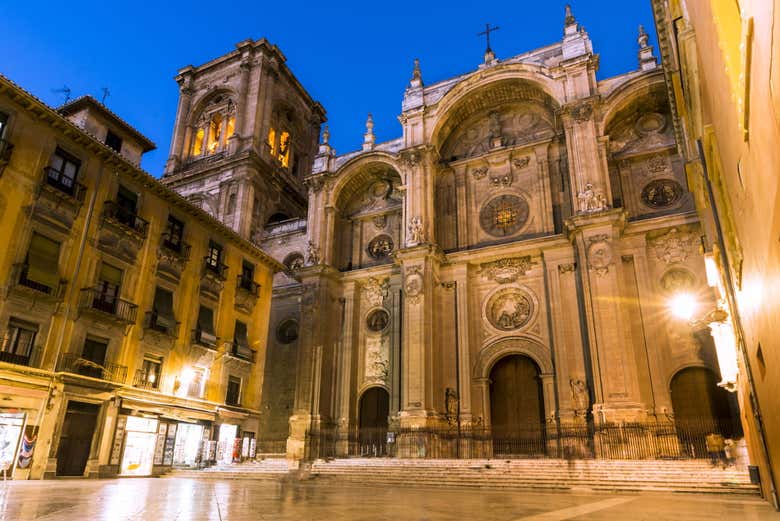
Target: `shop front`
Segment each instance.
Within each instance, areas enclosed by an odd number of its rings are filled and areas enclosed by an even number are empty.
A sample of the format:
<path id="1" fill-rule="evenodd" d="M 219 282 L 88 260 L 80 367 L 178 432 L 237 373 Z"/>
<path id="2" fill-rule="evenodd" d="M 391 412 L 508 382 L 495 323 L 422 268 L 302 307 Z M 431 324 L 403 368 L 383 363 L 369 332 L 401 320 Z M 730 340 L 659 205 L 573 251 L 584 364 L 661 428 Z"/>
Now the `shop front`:
<path id="1" fill-rule="evenodd" d="M 121 476 L 147 476 L 152 475 L 156 448 L 158 437 L 158 420 L 154 418 L 149 418 L 138 416 L 125 416 L 125 423 L 124 447 L 120 471 Z"/>
<path id="2" fill-rule="evenodd" d="M 184 467 L 197 467 L 201 465 L 203 451 L 204 437 L 205 430 L 203 425 L 187 423 L 179 423 L 176 435 L 175 446 L 173 456 L 173 465 Z"/>
<path id="3" fill-rule="evenodd" d="M 217 464 L 230 464 L 240 459 L 240 438 L 238 438 L 238 425 L 234 424 L 224 423 L 219 426 L 219 431 L 217 457 Z"/>
<path id="4" fill-rule="evenodd" d="M 0 412 L 0 471 L 4 474 L 3 478 L 12 476 L 17 464 L 17 454 L 18 454 L 25 422 L 25 413 Z"/>

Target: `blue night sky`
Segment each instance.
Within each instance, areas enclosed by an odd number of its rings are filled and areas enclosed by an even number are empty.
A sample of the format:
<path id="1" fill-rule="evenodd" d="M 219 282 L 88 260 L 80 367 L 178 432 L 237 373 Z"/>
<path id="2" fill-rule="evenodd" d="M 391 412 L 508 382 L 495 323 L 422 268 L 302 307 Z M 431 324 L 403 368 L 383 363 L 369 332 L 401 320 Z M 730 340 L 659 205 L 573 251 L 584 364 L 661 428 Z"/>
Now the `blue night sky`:
<path id="1" fill-rule="evenodd" d="M 142 167 L 159 177 L 167 157 L 179 90 L 172 77 L 186 64 L 198 65 L 230 51 L 241 39 L 265 37 L 280 47 L 301 84 L 327 109 L 332 144 L 340 154 L 360 147 L 367 112 L 373 112 L 378 143 L 401 135 L 397 117 L 415 56 L 420 58 L 424 82 L 428 84 L 475 69 L 482 59 L 484 40 L 475 36 L 487 22 L 502 28 L 492 36 L 492 46 L 499 60 L 561 40 L 565 2 L 494 1 L 471 4 L 464 2 L 321 2 L 314 5 L 293 1 L 253 1 L 124 2 L 47 0 L 42 2 L 8 1 L 0 18 L 0 28 L 4 49 L 0 64 L 0 72 L 52 105 L 61 105 L 64 95 L 51 92 L 67 84 L 75 96 L 90 94 L 101 99 L 101 87 L 106 86 L 112 91 L 105 104 L 157 143 L 158 150 L 146 154 Z M 649 0 L 581 0 L 572 2 L 575 16 L 588 32 L 601 59 L 600 79 L 637 69 L 637 26 L 644 23 L 655 45 L 655 34 Z"/>

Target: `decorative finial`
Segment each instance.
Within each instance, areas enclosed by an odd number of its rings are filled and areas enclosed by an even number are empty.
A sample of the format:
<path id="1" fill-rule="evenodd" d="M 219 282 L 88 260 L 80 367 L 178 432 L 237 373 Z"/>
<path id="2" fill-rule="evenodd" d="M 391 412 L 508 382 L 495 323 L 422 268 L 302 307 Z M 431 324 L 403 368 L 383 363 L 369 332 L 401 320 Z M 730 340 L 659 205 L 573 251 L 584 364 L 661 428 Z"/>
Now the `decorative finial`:
<path id="1" fill-rule="evenodd" d="M 638 58 L 640 70 L 648 70 L 655 69 L 659 63 L 654 55 L 653 45 L 652 47 L 649 43 L 649 36 L 642 25 L 640 25 L 638 37 L 637 39 L 639 47 Z"/>
<path id="2" fill-rule="evenodd" d="M 571 5 L 567 4 L 565 7 L 565 25 L 567 26 L 571 25 L 576 24 L 576 20 L 573 14 L 572 10 Z"/>
<path id="3" fill-rule="evenodd" d="M 327 126 L 326 124 L 322 133 L 322 140 L 321 144 L 326 145 L 330 144 L 329 143 L 330 133 L 328 124 Z"/>
<path id="4" fill-rule="evenodd" d="M 374 125 L 373 117 L 370 112 L 367 117 L 366 124 L 366 131 L 364 135 L 363 150 L 369 150 L 373 149 L 375 142 L 375 136 L 373 131 Z"/>
<path id="5" fill-rule="evenodd" d="M 419 58 L 415 58 L 414 61 L 413 72 L 412 77 L 409 84 L 408 89 L 414 89 L 421 88 L 423 85 L 422 77 Z"/>

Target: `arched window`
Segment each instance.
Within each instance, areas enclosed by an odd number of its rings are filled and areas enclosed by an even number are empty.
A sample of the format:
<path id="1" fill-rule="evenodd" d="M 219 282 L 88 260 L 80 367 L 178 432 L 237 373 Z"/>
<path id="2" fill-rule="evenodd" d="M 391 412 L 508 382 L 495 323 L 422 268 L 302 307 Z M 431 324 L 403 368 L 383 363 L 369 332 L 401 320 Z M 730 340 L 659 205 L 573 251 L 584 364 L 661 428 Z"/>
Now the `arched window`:
<path id="1" fill-rule="evenodd" d="M 278 130 L 272 126 L 269 130 L 266 144 L 268 148 L 270 156 L 277 161 L 281 167 L 286 169 L 290 166 L 292 142 L 292 133 L 288 130 Z"/>
<path id="2" fill-rule="evenodd" d="M 229 97 L 222 95 L 216 95 L 204 108 L 196 123 L 192 151 L 192 157 L 197 158 L 203 155 L 211 155 L 224 149 L 227 145 L 229 140 L 235 133 L 235 105 Z"/>

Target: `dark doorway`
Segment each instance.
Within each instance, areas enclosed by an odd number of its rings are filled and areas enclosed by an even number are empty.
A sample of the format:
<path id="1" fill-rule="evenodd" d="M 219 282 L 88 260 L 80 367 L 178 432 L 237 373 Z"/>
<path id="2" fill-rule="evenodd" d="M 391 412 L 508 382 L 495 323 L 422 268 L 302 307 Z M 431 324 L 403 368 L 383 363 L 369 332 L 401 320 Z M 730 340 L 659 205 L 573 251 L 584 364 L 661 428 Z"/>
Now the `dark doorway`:
<path id="1" fill-rule="evenodd" d="M 709 369 L 700 367 L 691 367 L 682 370 L 675 374 L 671 382 L 671 396 L 676 428 L 684 448 L 691 456 L 702 457 L 706 455 L 705 436 L 710 433 L 720 434 L 727 438 L 741 437 L 742 433 L 735 396 L 717 385 L 718 379 L 715 373 Z"/>
<path id="2" fill-rule="evenodd" d="M 100 405 L 70 401 L 68 405 L 62 428 L 57 456 L 57 476 L 83 476 L 89 455 Z"/>
<path id="3" fill-rule="evenodd" d="M 377 456 L 386 454 L 386 441 L 388 425 L 389 405 L 389 393 L 381 387 L 372 387 L 364 392 L 360 399 L 359 416 L 359 444 L 360 454 Z"/>
<path id="4" fill-rule="evenodd" d="M 545 454 L 544 407 L 540 371 L 536 363 L 526 356 L 512 355 L 501 359 L 493 367 L 490 374 L 490 382 L 491 424 L 495 456 L 526 455 Z"/>

